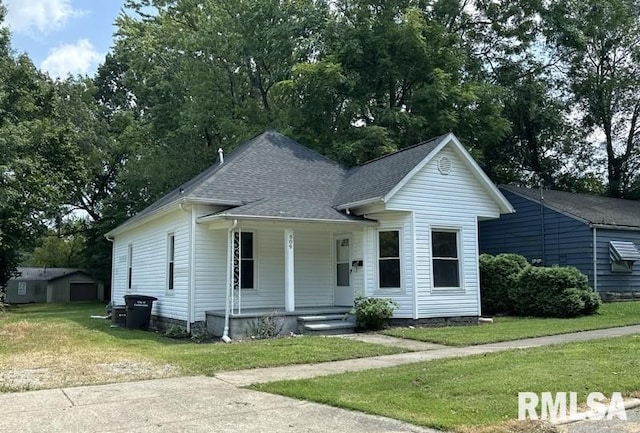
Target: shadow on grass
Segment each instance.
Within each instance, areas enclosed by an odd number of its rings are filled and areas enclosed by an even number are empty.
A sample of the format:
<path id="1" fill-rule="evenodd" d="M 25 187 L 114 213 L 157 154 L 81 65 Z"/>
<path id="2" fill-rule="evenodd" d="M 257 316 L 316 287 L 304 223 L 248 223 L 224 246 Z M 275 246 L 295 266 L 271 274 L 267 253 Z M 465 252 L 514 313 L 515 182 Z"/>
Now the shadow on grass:
<path id="1" fill-rule="evenodd" d="M 73 322 L 89 331 L 98 331 L 120 340 L 130 340 L 145 341 L 167 345 L 201 344 L 189 339 L 176 339 L 165 337 L 162 333 L 151 330 L 132 330 L 121 327 L 112 327 L 112 319 L 94 318 L 90 316 L 107 316 L 105 302 L 92 302 L 80 302 L 56 304 L 28 304 L 12 305 L 6 308 L 7 320 L 12 321 L 28 320 L 35 322 L 41 322 L 66 321 Z"/>

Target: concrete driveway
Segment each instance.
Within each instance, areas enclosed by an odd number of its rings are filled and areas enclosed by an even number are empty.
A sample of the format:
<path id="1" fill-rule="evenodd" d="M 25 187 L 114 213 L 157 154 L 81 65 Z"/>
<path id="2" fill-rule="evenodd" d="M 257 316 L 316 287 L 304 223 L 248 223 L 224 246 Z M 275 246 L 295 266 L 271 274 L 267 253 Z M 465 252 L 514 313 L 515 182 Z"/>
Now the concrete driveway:
<path id="1" fill-rule="evenodd" d="M 334 431 L 365 432 L 436 432 L 390 419 L 344 410 L 255 391 L 238 388 L 219 379 L 208 377 L 185 377 L 137 382 L 4 394 L 0 394 L 0 432 L 225 432 L 330 432 Z"/>

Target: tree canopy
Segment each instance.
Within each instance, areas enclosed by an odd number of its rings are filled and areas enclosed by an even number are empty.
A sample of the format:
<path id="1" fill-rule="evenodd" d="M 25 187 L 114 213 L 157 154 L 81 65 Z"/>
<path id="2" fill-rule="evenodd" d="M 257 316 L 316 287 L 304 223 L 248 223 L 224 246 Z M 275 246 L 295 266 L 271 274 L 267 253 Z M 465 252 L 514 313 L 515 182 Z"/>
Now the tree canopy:
<path id="1" fill-rule="evenodd" d="M 640 0 L 562 1 L 517 0 L 506 3 L 483 0 L 128 0 L 116 23 L 114 46 L 94 76 L 53 80 L 36 69 L 28 57 L 12 51 L 8 30 L 0 25 L 0 287 L 4 285 L 20 261 L 21 252 L 39 249 L 30 259 L 51 266 L 55 256 L 73 256 L 81 247 L 81 263 L 109 282 L 110 246 L 102 234 L 214 162 L 220 146 L 227 152 L 265 129 L 274 128 L 346 165 L 354 165 L 447 132 L 455 132 L 494 182 L 550 187 L 630 198 L 640 198 Z M 6 11 L 0 5 L 0 24 Z M 81 224 L 67 224 L 80 216 Z"/>

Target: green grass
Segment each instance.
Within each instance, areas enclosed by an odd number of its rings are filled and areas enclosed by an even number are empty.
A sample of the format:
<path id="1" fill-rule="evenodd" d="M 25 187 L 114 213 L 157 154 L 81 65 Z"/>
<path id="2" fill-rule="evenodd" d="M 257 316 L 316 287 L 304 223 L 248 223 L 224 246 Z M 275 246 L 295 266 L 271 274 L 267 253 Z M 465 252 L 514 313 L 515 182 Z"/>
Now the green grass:
<path id="1" fill-rule="evenodd" d="M 493 324 L 485 324 L 478 326 L 469 326 L 434 328 L 391 328 L 382 332 L 387 335 L 422 341 L 455 346 L 466 346 L 527 338 L 590 330 L 640 324 L 640 302 L 621 302 L 615 303 L 603 304 L 597 314 L 590 316 L 568 319 L 506 317 L 496 317 Z"/>
<path id="2" fill-rule="evenodd" d="M 0 320 L 0 381 L 2 372 L 24 368 L 47 368 L 54 371 L 59 380 L 38 387 L 64 385 L 106 382 L 114 379 L 95 373 L 92 380 L 89 373 L 91 365 L 98 366 L 116 362 L 170 367 L 176 371 L 169 375 L 186 374 L 193 375 L 197 374 L 212 375 L 219 371 L 338 360 L 404 352 L 400 349 L 348 340 L 322 337 L 307 337 L 235 342 L 231 344 L 217 343 L 196 343 L 189 340 L 176 340 L 167 338 L 157 333 L 110 327 L 110 321 L 103 319 L 91 319 L 89 315 L 105 315 L 104 304 L 79 304 L 73 305 L 33 304 L 10 308 Z"/>
<path id="3" fill-rule="evenodd" d="M 639 361 L 640 335 L 612 339 L 452 359 L 427 362 L 398 367 L 366 371 L 298 381 L 286 381 L 255 385 L 254 389 L 327 404 L 335 406 L 393 418 L 419 425 L 442 429 L 457 429 L 461 431 L 478 431 L 476 426 L 496 425 L 517 418 L 517 392 L 578 392 L 578 401 L 584 403 L 589 392 L 599 391 L 608 396 L 615 391 L 637 396 L 640 389 Z"/>

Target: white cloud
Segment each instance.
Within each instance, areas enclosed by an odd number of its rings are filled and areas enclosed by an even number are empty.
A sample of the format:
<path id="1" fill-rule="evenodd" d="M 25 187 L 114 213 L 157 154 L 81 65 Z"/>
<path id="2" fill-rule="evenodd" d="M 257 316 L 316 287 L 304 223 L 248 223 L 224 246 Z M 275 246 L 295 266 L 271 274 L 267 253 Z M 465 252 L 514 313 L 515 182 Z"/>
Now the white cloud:
<path id="1" fill-rule="evenodd" d="M 74 75 L 79 74 L 86 74 L 104 60 L 104 54 L 99 53 L 87 39 L 82 39 L 73 44 L 69 44 L 61 45 L 51 50 L 46 58 L 41 65 L 41 70 L 48 72 L 51 77 L 56 78 L 63 78 L 70 74 Z"/>
<path id="2" fill-rule="evenodd" d="M 8 11 L 7 13 L 6 22 L 12 31 L 16 32 L 29 33 L 35 30 L 41 33 L 46 33 L 61 28 L 69 18 L 83 14 L 71 6 L 71 0 L 5 0 L 5 5 Z"/>

